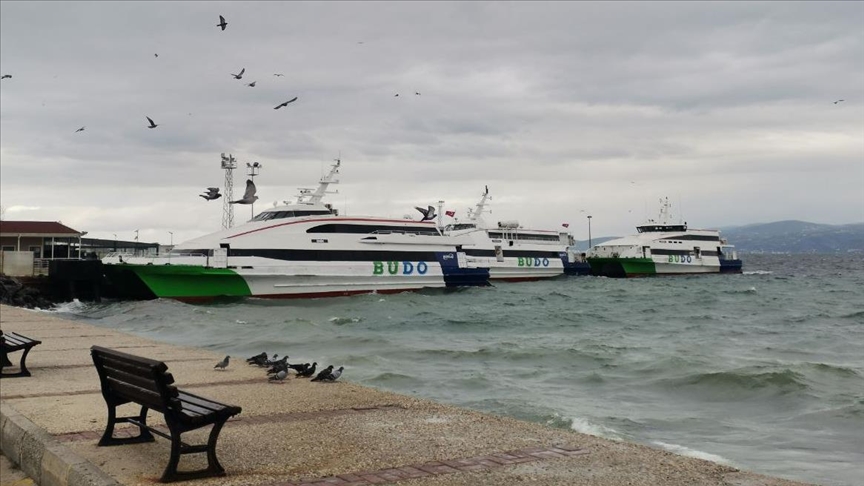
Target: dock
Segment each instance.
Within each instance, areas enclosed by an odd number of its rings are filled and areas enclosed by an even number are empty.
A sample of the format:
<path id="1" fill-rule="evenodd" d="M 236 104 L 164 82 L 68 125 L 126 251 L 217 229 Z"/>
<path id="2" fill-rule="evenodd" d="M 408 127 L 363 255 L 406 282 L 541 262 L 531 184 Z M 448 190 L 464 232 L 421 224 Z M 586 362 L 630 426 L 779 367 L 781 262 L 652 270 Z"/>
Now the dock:
<path id="1" fill-rule="evenodd" d="M 682 485 L 792 486 L 805 484 L 742 471 L 729 466 L 683 456 L 637 444 L 608 440 L 580 433 L 451 406 L 361 386 L 342 379 L 334 383 L 315 383 L 291 376 L 281 384 L 268 382 L 264 369 L 246 364 L 244 356 L 233 356 L 224 372 L 213 368 L 224 356 L 211 351 L 169 344 L 21 308 L 0 306 L 0 328 L 42 341 L 26 358 L 31 377 L 5 378 L 0 381 L 0 446 L 4 455 L 40 486 L 69 485 L 152 485 L 157 482 L 169 458 L 170 441 L 159 438 L 151 443 L 96 447 L 106 425 L 107 411 L 89 349 L 94 344 L 165 362 L 180 389 L 243 408 L 242 413 L 229 420 L 220 434 L 217 451 L 227 476 L 176 483 L 198 486 L 233 485 L 291 486 L 306 485 L 363 486 L 385 484 L 410 486 L 457 485 L 502 486 L 531 484 L 547 486 L 608 485 Z M 201 468 L 203 457 L 183 457 L 180 467 Z M 164 426 L 161 414 L 151 412 L 147 422 L 154 427 Z M 197 440 L 206 437 L 209 427 L 187 434 Z M 350 363 L 346 363 L 346 377 L 350 377 Z"/>

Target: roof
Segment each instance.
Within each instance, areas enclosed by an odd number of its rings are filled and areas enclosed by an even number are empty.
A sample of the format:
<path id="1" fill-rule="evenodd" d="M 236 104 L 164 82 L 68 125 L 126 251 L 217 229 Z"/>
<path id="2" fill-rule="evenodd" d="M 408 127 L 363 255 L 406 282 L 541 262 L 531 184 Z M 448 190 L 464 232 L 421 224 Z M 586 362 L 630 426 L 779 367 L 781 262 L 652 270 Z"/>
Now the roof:
<path id="1" fill-rule="evenodd" d="M 66 226 L 59 222 L 47 221 L 0 221 L 0 234 L 7 236 L 18 235 L 49 235 L 78 236 L 83 233 Z"/>

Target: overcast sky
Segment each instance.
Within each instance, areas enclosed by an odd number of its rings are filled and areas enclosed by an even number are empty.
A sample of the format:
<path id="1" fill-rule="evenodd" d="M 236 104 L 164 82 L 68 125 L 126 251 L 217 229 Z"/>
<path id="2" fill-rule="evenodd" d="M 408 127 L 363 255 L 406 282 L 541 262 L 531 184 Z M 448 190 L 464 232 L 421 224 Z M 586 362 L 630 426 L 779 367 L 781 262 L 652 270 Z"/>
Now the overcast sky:
<path id="1" fill-rule="evenodd" d="M 658 210 L 658 199 L 665 196 L 692 227 L 708 228 L 792 219 L 834 224 L 864 222 L 864 2 L 634 2 L 630 3 L 260 2 L 4 2 L 0 3 L 0 72 L 11 75 L 0 84 L 0 198 L 7 220 L 58 220 L 93 237 L 131 239 L 139 228 L 141 241 L 178 242 L 220 229 L 223 200 L 208 202 L 198 196 L 206 186 L 223 186 L 220 152 L 233 153 L 240 163 L 261 162 L 256 210 L 295 196 L 297 187 L 311 187 L 340 153 L 343 165 L 339 194 L 328 200 L 351 215 L 421 216 L 414 208 L 446 200 L 445 207 L 463 214 L 489 185 L 493 220 L 519 220 L 524 226 L 554 229 L 567 222 L 577 239 L 587 239 L 586 215 L 592 215 L 592 235 L 625 235 Z M 246 171 L 237 170 L 235 196 L 242 192 Z M 249 206 L 237 206 L 235 222 L 249 218 Z M 229 23 L 224 33 L 216 26 L 220 13 Z M 273 107 L 296 96 L 300 99 L 278 111 Z M 160 125 L 148 130 L 145 115 Z M 241 81 L 229 75 L 247 69 Z"/>

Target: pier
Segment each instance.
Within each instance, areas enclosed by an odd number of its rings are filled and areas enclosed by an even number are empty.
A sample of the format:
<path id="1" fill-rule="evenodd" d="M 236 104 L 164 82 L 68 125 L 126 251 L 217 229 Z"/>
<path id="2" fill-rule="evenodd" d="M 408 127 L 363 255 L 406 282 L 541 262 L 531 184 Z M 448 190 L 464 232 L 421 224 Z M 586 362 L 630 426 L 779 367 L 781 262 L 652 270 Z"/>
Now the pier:
<path id="1" fill-rule="evenodd" d="M 245 363 L 246 356 L 233 356 L 224 372 L 212 368 L 224 356 L 207 350 L 177 346 L 79 322 L 68 321 L 43 312 L 0 305 L 0 327 L 5 332 L 17 332 L 42 341 L 26 359 L 31 377 L 5 378 L 0 383 L 0 444 L 3 454 L 39 485 L 151 485 L 158 481 L 169 456 L 170 442 L 162 439 L 149 443 L 100 448 L 96 445 L 106 426 L 107 411 L 89 349 L 94 344 L 166 362 L 179 387 L 212 399 L 243 407 L 242 413 L 228 421 L 219 438 L 217 451 L 228 476 L 176 483 L 200 485 L 263 485 L 268 486 L 321 485 L 362 486 L 385 483 L 412 486 L 455 485 L 694 485 L 793 486 L 801 483 L 746 472 L 727 466 L 630 443 L 609 440 L 519 420 L 473 411 L 361 386 L 347 381 L 321 383 L 290 377 L 282 384 L 269 383 L 262 368 Z M 203 458 L 184 458 L 180 469 L 202 466 Z M 150 413 L 148 423 L 158 429 L 165 426 L 160 413 Z M 196 440 L 206 437 L 206 429 L 189 434 Z"/>

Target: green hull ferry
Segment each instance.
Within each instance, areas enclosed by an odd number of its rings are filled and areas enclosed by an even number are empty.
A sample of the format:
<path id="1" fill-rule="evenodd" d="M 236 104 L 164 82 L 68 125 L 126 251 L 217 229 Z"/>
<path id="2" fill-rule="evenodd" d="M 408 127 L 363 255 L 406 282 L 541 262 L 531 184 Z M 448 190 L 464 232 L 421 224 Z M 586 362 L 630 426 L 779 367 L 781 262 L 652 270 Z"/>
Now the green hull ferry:
<path id="1" fill-rule="evenodd" d="M 104 266 L 106 277 L 117 289 L 122 289 L 125 298 L 148 298 L 203 299 L 217 297 L 245 297 L 253 295 L 245 279 L 233 270 L 224 268 L 216 268 L 197 265 L 160 265 L 116 264 Z"/>

